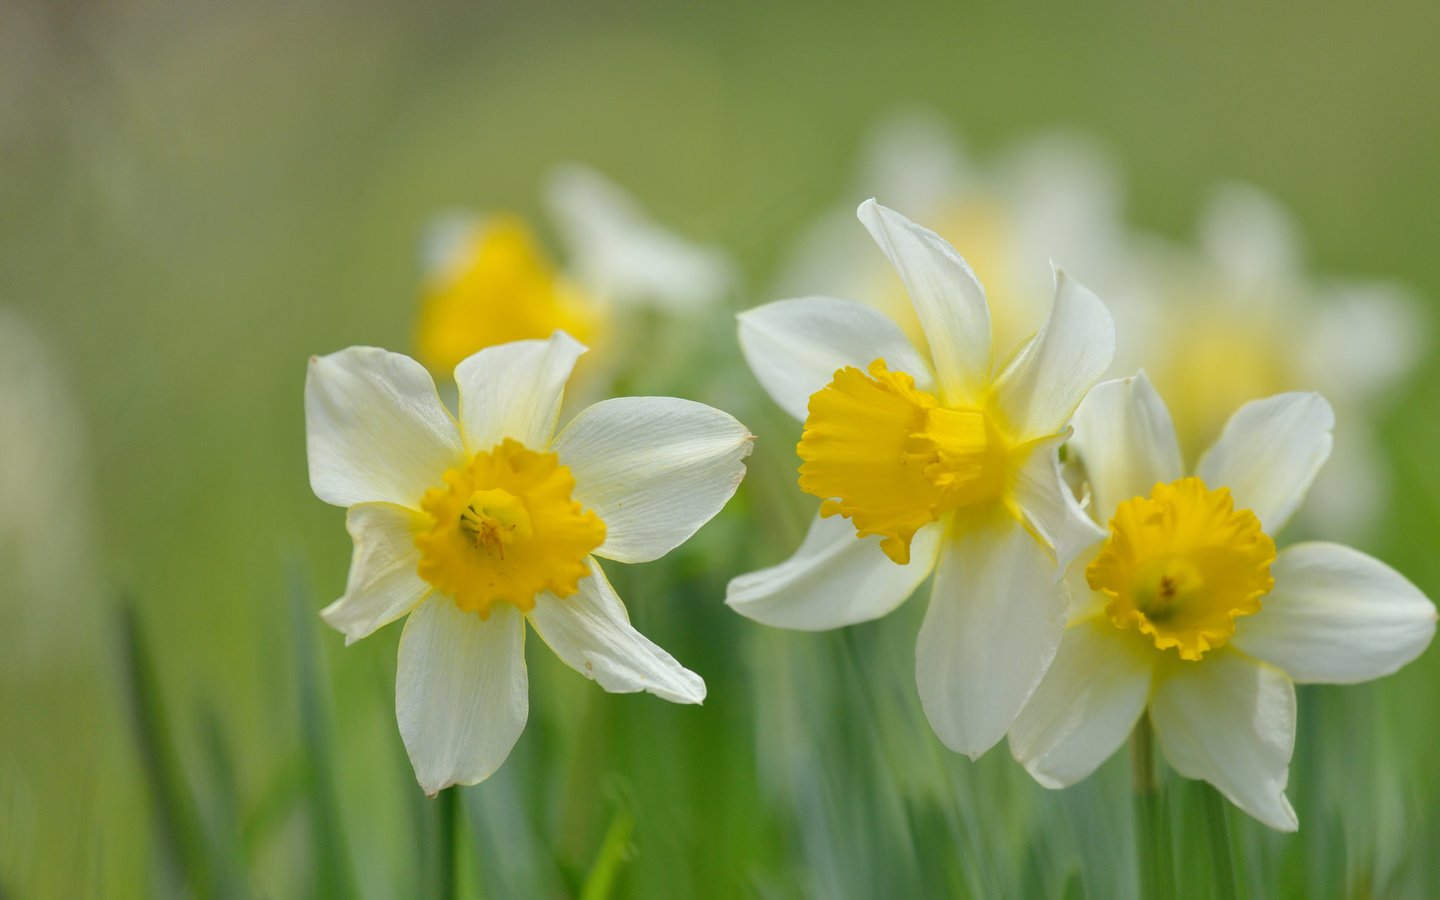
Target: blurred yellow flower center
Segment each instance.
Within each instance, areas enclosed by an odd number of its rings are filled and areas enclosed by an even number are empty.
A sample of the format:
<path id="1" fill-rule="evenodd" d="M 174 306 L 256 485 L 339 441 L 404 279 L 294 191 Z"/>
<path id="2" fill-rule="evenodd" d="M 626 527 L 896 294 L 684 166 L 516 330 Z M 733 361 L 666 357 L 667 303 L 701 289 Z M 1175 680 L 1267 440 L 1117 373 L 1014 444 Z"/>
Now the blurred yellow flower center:
<path id="1" fill-rule="evenodd" d="M 570 498 L 575 484 L 570 470 L 559 463 L 556 454 L 534 452 L 509 438 L 489 452 L 476 454 L 468 464 L 445 472 L 445 487 L 428 490 L 420 506 L 431 518 L 430 525 L 414 538 L 422 557 L 417 570 L 422 578 L 453 599 L 464 610 L 477 612 L 485 619 L 495 602 L 507 602 L 526 612 L 533 608 L 535 596 L 544 590 L 561 597 L 575 593 L 579 580 L 589 574 L 587 556 L 604 541 L 606 530 L 602 519 Z"/>
<path id="2" fill-rule="evenodd" d="M 588 297 L 556 272 L 525 225 L 513 216 L 499 215 L 475 229 L 454 261 L 432 276 L 424 290 L 416 335 L 417 355 L 428 368 L 445 377 L 466 357 L 486 347 L 515 340 L 545 338 L 560 328 L 585 343 L 591 340 L 597 325 L 596 308 Z"/>
<path id="3" fill-rule="evenodd" d="M 1260 611 L 1262 597 L 1274 587 L 1270 567 L 1276 556 L 1275 545 L 1251 510 L 1235 510 L 1229 489 L 1209 490 L 1200 479 L 1191 477 L 1168 484 L 1156 484 L 1149 497 L 1137 497 L 1120 504 L 1110 524 L 1111 535 L 1085 573 L 1090 587 L 1111 597 L 1105 611 L 1117 628 L 1135 628 L 1152 638 L 1157 649 L 1175 648 L 1182 660 L 1200 660 L 1205 652 L 1221 647 L 1234 635 L 1236 618 Z"/>
<path id="4" fill-rule="evenodd" d="M 1168 402 L 1183 452 L 1191 459 L 1217 438 L 1232 412 L 1246 402 L 1299 387 L 1284 364 L 1285 354 L 1276 352 L 1276 345 L 1284 339 L 1258 321 L 1246 322 L 1227 321 L 1214 315 L 1181 317 L 1166 326 L 1170 335 L 1165 352 L 1157 355 L 1152 370 L 1155 385 Z M 1194 301 L 1208 311 L 1214 305 Z"/>
<path id="5" fill-rule="evenodd" d="M 997 498 L 1005 486 L 1010 441 L 997 429 L 995 418 L 979 408 L 943 408 L 930 393 L 916 389 L 913 378 L 904 372 L 890 372 L 882 359 L 870 363 L 868 375 L 851 366 L 837 371 L 833 381 L 810 397 L 805 429 L 796 451 L 802 460 L 799 482 L 801 489 L 822 499 L 822 516 L 839 514 L 852 520 L 859 536 L 883 535 L 882 548 L 895 563 L 907 564 L 914 532 L 949 510 Z"/>

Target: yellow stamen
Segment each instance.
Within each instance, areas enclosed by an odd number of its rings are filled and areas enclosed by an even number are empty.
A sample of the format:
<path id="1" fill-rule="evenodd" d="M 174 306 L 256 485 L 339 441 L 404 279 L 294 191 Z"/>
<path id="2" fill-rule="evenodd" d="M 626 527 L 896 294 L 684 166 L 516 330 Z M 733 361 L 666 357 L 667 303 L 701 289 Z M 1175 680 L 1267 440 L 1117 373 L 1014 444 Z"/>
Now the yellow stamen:
<path id="1" fill-rule="evenodd" d="M 821 515 L 842 515 L 852 520 L 859 536 L 883 535 L 882 548 L 898 564 L 908 564 L 910 543 L 915 531 L 951 510 L 999 498 L 1005 485 L 1011 444 L 999 430 L 994 416 L 979 408 L 943 408 L 933 395 L 917 389 L 910 374 L 889 371 L 882 359 L 871 362 L 868 375 L 851 366 L 837 371 L 831 383 L 811 396 L 804 433 L 796 451 L 802 460 L 799 483 L 802 489 L 822 499 Z"/>
<path id="2" fill-rule="evenodd" d="M 522 220 L 501 214 L 475 229 L 457 263 L 433 275 L 425 288 L 415 338 L 418 358 L 437 375 L 448 376 L 458 363 L 481 348 L 516 340 L 542 338 L 563 329 L 583 342 L 591 342 L 599 322 L 596 305 L 572 284 L 557 273 Z"/>
<path id="3" fill-rule="evenodd" d="M 1111 597 L 1105 611 L 1117 628 L 1134 628 L 1151 637 L 1158 650 L 1175 648 L 1182 660 L 1200 660 L 1206 652 L 1223 646 L 1235 633 L 1235 618 L 1259 612 L 1262 598 L 1274 585 L 1269 569 L 1276 556 L 1275 545 L 1251 510 L 1236 510 L 1228 487 L 1210 491 L 1200 479 L 1192 477 L 1154 487 L 1149 497 L 1137 497 L 1120 504 L 1110 524 L 1111 536 L 1085 573 L 1090 587 Z"/>
<path id="4" fill-rule="evenodd" d="M 605 525 L 596 514 L 571 499 L 575 481 L 568 468 L 559 463 L 556 454 L 535 452 L 508 438 L 490 452 L 476 454 L 467 465 L 445 472 L 446 487 L 429 490 L 421 501 L 421 509 L 431 517 L 431 524 L 414 538 L 422 554 L 418 574 L 465 609 L 487 618 L 494 602 L 509 602 L 525 612 L 533 608 L 535 595 L 545 590 L 562 597 L 575 593 L 579 580 L 589 574 L 587 556 L 605 540 Z"/>

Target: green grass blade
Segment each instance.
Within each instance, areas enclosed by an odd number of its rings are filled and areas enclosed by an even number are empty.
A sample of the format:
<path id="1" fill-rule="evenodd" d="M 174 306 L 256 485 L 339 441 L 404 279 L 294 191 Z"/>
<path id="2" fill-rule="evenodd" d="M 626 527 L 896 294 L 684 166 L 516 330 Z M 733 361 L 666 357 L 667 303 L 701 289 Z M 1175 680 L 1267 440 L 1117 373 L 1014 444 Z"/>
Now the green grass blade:
<path id="1" fill-rule="evenodd" d="M 120 644 L 123 678 L 138 751 L 155 810 L 157 830 L 162 848 L 194 896 L 204 898 L 217 897 L 217 883 L 209 859 L 200 817 L 193 799 L 185 783 L 183 772 L 171 739 L 171 729 L 161 696 L 157 676 L 138 616 L 132 604 L 126 603 L 120 610 L 117 638 Z"/>

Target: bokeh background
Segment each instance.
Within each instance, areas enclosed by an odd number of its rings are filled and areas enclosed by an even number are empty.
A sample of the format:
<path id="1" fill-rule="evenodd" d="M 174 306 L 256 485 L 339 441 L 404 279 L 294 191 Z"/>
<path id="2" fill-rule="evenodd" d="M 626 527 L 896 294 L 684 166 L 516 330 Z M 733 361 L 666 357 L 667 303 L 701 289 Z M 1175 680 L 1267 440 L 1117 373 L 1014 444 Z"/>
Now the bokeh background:
<path id="1" fill-rule="evenodd" d="M 19 2 L 0 7 L 0 300 L 7 378 L 34 389 L 5 408 L 0 605 L 0 896 L 417 896 L 436 889 L 444 833 L 436 803 L 420 797 L 393 722 L 395 626 L 349 649 L 313 614 L 342 590 L 350 549 L 341 514 L 310 495 L 305 468 L 301 390 L 307 356 L 361 343 L 409 349 L 420 280 L 417 240 L 437 210 L 505 208 L 539 220 L 539 180 L 554 163 L 581 159 L 626 185 L 664 223 L 735 254 L 745 278 L 733 306 L 761 303 L 799 232 L 854 185 L 858 151 L 877 119 L 903 106 L 946 114 L 979 158 L 1038 129 L 1079 128 L 1107 148 L 1125 181 L 1127 217 L 1139 227 L 1183 240 L 1217 178 L 1260 185 L 1292 210 L 1317 271 L 1393 278 L 1440 299 L 1440 71 L 1433 56 L 1440 11 L 1434 4 L 1053 5 L 550 4 Z M 740 495 L 695 541 L 660 562 L 611 572 L 639 627 L 709 682 L 702 709 L 601 692 L 531 642 L 531 723 L 500 775 L 462 793 L 461 890 L 486 896 L 1123 896 L 1135 891 L 1124 753 L 1084 784 L 1057 794 L 1037 788 L 1000 747 L 976 764 L 948 753 L 931 734 L 913 694 L 913 642 L 921 602 L 883 621 L 828 634 L 778 633 L 737 617 L 721 604 L 728 576 L 784 557 L 800 539 L 805 511 L 791 484 L 795 427 L 757 392 L 727 326 L 713 329 L 698 371 L 637 376 L 629 387 L 693 396 L 734 411 L 761 439 Z M 1231 811 L 1243 893 L 1253 896 L 1434 896 L 1440 889 L 1439 662 L 1433 652 L 1392 679 L 1351 688 L 1304 688 L 1291 790 L 1302 831 L 1279 836 Z M 1431 358 L 1376 411 L 1395 490 L 1374 526 L 1352 539 L 1440 596 L 1439 365 Z M 1166 781 L 1184 897 L 1220 892 L 1197 821 L 1195 784 Z"/>

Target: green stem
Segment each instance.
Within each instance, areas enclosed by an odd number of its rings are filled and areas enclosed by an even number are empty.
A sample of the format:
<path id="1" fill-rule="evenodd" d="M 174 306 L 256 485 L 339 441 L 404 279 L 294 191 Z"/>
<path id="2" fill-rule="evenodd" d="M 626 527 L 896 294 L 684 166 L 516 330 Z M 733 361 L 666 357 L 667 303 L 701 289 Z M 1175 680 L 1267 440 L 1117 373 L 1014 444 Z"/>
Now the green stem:
<path id="1" fill-rule="evenodd" d="M 584 882 L 580 895 L 581 900 L 609 900 L 614 894 L 618 879 L 625 864 L 630 859 L 630 846 L 634 830 L 634 818 L 628 807 L 621 805 L 608 828 L 597 856 Z"/>
<path id="2" fill-rule="evenodd" d="M 1226 803 L 1223 797 L 1214 787 L 1207 784 L 1204 788 L 1204 815 L 1212 859 L 1215 867 L 1217 883 L 1226 898 L 1237 898 L 1239 894 Z"/>
<path id="3" fill-rule="evenodd" d="M 454 785 L 441 791 L 437 799 L 439 819 L 438 850 L 437 896 L 443 900 L 452 900 L 459 896 L 457 845 L 457 826 L 460 813 L 459 790 Z"/>
<path id="4" fill-rule="evenodd" d="M 1161 803 L 1154 762 L 1153 733 L 1149 720 L 1146 716 L 1141 718 L 1131 737 L 1132 790 L 1134 801 L 1134 836 L 1141 897 L 1145 900 L 1169 900 L 1173 897 L 1174 873 L 1169 827 Z"/>

